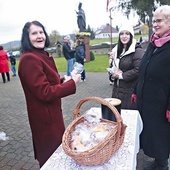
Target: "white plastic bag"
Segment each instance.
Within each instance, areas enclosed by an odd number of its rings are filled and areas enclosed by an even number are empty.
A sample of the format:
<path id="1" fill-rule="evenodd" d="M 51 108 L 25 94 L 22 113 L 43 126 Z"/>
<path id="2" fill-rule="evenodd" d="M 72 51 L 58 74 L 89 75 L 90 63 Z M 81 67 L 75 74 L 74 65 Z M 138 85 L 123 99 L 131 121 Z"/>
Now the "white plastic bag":
<path id="1" fill-rule="evenodd" d="M 6 136 L 5 132 L 0 132 L 0 140 L 7 141 L 5 140 L 9 140 L 9 137 Z"/>

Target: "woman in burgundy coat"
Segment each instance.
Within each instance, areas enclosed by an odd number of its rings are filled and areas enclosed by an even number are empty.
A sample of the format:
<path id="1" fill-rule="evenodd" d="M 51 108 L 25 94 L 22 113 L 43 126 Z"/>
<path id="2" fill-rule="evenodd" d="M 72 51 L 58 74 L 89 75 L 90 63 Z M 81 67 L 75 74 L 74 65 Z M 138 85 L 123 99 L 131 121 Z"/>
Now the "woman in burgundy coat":
<path id="1" fill-rule="evenodd" d="M 40 167 L 44 164 L 61 143 L 63 134 L 65 129 L 61 107 L 61 98 L 76 93 L 76 85 L 80 80 L 80 75 L 73 75 L 70 77 L 60 78 L 58 71 L 56 67 L 53 58 L 43 49 L 49 46 L 50 42 L 47 34 L 44 27 L 40 22 L 36 21 L 26 23 L 23 29 L 21 41 L 22 55 L 20 60 L 18 73 L 25 95 L 30 126 L 31 127 L 35 158 L 39 161 Z"/>
<path id="2" fill-rule="evenodd" d="M 0 46 L 0 72 L 2 76 L 3 82 L 4 83 L 6 82 L 5 73 L 7 77 L 8 82 L 9 80 L 10 82 L 9 68 L 8 57 L 7 53 L 3 50 L 3 46 Z"/>

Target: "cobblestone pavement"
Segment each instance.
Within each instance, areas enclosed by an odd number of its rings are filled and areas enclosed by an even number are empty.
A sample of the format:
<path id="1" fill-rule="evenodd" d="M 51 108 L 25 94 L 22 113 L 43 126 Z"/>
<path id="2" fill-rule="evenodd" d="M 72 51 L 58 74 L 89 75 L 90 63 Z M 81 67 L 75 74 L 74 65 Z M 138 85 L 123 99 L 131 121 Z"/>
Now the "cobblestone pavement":
<path id="1" fill-rule="evenodd" d="M 38 170 L 39 168 L 38 162 L 34 158 L 31 135 L 30 129 L 28 121 L 25 100 L 24 95 L 18 76 L 16 77 L 11 77 L 11 81 L 4 84 L 0 78 L 0 132 L 5 132 L 9 140 L 4 141 L 0 139 L 0 170 Z M 87 73 L 87 81 L 78 84 L 77 93 L 74 95 L 69 96 L 62 99 L 62 105 L 65 124 L 67 126 L 72 120 L 73 112 L 78 101 L 85 97 L 94 96 L 98 96 L 104 98 L 111 96 L 112 87 L 109 83 L 107 73 Z M 142 170 L 143 164 L 147 159 L 140 150 L 138 157 L 138 165 L 137 170 Z M 83 104 L 81 110 L 85 109 L 91 106 L 88 104 Z M 61 77 L 62 75 L 65 73 L 61 73 Z M 90 103 L 94 106 L 90 101 Z"/>

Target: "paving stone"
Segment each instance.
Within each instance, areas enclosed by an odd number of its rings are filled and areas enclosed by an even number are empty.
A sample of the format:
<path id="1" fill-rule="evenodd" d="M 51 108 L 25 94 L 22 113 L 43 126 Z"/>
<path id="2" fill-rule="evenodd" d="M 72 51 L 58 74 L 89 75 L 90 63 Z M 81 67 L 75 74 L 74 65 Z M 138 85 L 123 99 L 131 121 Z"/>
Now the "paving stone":
<path id="1" fill-rule="evenodd" d="M 4 166 L 11 160 L 5 157 L 2 157 L 1 162 L 0 160 L 0 165 L 3 166 Z"/>
<path id="2" fill-rule="evenodd" d="M 11 170 L 22 170 L 22 168 L 25 164 L 25 162 L 19 161 L 12 167 L 11 166 Z"/>
<path id="3" fill-rule="evenodd" d="M 7 165 L 3 167 L 1 167 L 1 170 L 11 170 L 11 166 L 7 166 Z"/>
<path id="4" fill-rule="evenodd" d="M 17 156 L 15 153 L 7 153 L 5 156 L 8 158 L 13 159 Z"/>
<path id="5" fill-rule="evenodd" d="M 26 170 L 30 170 L 33 166 L 34 165 L 30 163 L 26 163 L 22 168 Z"/>
<path id="6" fill-rule="evenodd" d="M 7 164 L 7 165 L 12 166 L 14 166 L 18 161 L 14 159 L 11 159 Z"/>
<path id="7" fill-rule="evenodd" d="M 0 78 L 0 132 L 2 131 L 6 133 L 10 140 L 4 141 L 0 141 L 0 170 L 38 170 L 39 166 L 38 161 L 34 160 L 34 156 L 32 142 L 32 138 L 26 107 L 25 99 L 24 95 L 18 76 L 14 77 L 11 77 L 11 81 L 4 84 Z M 108 74 L 106 73 L 86 73 L 87 77 L 86 82 L 80 83 L 77 86 L 77 90 L 76 94 L 66 97 L 62 99 L 62 107 L 65 126 L 67 127 L 69 123 L 71 123 L 73 119 L 74 110 L 77 104 L 82 98 L 92 96 L 98 96 L 104 98 L 111 97 L 112 91 L 112 87 L 113 86 L 109 85 Z M 142 170 L 144 165 L 148 159 L 140 149 L 140 151 L 137 158 L 138 162 L 137 166 L 137 170 Z M 90 102 L 84 104 L 81 108 L 81 113 L 83 113 L 92 107 L 96 105 L 101 105 L 99 104 L 93 104 Z M 61 73 L 61 77 L 66 73 Z"/>
<path id="8" fill-rule="evenodd" d="M 39 170 L 39 166 L 37 165 L 33 165 L 31 169 L 29 170 Z"/>
<path id="9" fill-rule="evenodd" d="M 0 156 L 5 156 L 8 152 L 1 151 L 0 154 Z"/>

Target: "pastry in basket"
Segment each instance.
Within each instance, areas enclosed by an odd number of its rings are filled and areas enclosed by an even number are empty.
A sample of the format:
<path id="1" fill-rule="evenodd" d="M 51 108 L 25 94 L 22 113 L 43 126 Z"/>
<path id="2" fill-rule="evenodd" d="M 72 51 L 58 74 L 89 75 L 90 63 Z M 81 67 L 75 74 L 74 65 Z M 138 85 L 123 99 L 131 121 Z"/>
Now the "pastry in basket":
<path id="1" fill-rule="evenodd" d="M 105 127 L 103 124 L 99 124 L 96 126 L 91 127 L 92 131 L 100 132 L 105 131 L 108 129 L 106 125 Z"/>
<path id="2" fill-rule="evenodd" d="M 97 97 L 87 97 L 89 98 L 85 98 L 78 103 L 74 113 L 74 122 L 68 126 L 68 127 L 63 136 L 62 145 L 63 149 L 67 155 L 68 155 L 78 163 L 81 165 L 88 166 L 93 166 L 100 165 L 109 160 L 112 155 L 119 149 L 123 142 L 125 134 L 126 125 L 123 124 L 120 114 L 118 113 L 116 109 L 112 111 L 118 117 L 119 121 L 115 122 L 105 120 L 100 117 L 94 116 L 94 114 L 91 117 L 90 115 L 86 116 L 78 116 L 80 113 L 80 108 L 84 102 L 91 100 L 95 100 L 98 101 L 112 109 L 112 106 L 105 100 L 101 98 Z M 97 108 L 90 111 L 93 113 L 99 114 L 99 109 Z M 120 134 L 121 130 L 123 132 Z M 105 137 L 107 136 L 108 138 Z"/>
<path id="3" fill-rule="evenodd" d="M 78 124 L 75 128 L 75 130 L 72 134 L 71 143 L 71 149 L 77 152 L 81 152 L 90 149 L 95 146 L 100 142 L 108 135 L 110 130 L 114 127 L 112 124 L 112 126 L 108 124 L 100 122 L 101 123 L 95 123 L 85 122 L 86 123 L 82 123 Z"/>
<path id="4" fill-rule="evenodd" d="M 71 144 L 71 149 L 77 151 L 84 151 L 88 149 L 84 146 L 86 145 L 83 145 L 81 141 L 81 137 L 77 135 L 73 136 L 73 138 Z"/>

